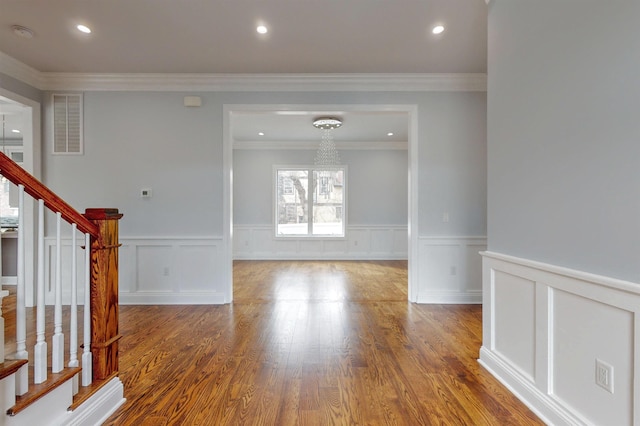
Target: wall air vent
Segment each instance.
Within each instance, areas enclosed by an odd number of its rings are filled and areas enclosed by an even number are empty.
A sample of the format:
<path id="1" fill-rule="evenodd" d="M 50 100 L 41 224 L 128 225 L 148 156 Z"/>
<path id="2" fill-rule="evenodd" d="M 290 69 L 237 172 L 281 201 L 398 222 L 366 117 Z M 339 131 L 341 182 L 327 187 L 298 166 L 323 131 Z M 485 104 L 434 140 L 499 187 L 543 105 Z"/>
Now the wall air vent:
<path id="1" fill-rule="evenodd" d="M 52 94 L 53 112 L 53 150 L 54 154 L 83 154 L 82 107 L 82 94 Z"/>

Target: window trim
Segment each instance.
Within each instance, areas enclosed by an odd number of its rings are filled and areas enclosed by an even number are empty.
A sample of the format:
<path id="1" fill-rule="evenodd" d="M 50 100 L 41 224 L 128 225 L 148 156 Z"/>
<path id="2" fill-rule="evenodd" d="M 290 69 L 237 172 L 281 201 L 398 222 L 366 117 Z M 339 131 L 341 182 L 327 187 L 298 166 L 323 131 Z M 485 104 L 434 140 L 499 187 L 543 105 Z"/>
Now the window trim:
<path id="1" fill-rule="evenodd" d="M 274 239 L 283 240 L 342 240 L 347 240 L 347 187 L 346 183 L 348 178 L 348 169 L 346 165 L 339 165 L 334 169 L 342 170 L 343 174 L 342 193 L 342 235 L 316 235 L 312 234 L 312 221 L 308 222 L 307 234 L 278 234 L 278 197 L 277 192 L 278 176 L 278 172 L 282 170 L 296 170 L 307 171 L 312 175 L 314 171 L 325 170 L 329 168 L 320 167 L 313 165 L 273 165 L 272 170 L 272 223 L 273 228 L 272 235 Z M 313 207 L 313 199 L 315 196 L 315 192 L 311 192 L 312 196 L 308 197 L 310 207 Z"/>

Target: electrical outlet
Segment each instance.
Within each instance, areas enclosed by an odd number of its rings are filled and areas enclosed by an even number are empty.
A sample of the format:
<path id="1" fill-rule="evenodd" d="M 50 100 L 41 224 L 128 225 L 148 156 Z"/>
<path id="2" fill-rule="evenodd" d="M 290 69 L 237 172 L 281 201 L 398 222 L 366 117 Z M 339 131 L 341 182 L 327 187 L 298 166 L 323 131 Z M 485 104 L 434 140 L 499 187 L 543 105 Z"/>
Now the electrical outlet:
<path id="1" fill-rule="evenodd" d="M 170 268 L 168 267 L 164 267 L 163 270 L 163 275 L 165 276 L 169 276 L 170 274 Z"/>
<path id="2" fill-rule="evenodd" d="M 457 267 L 455 266 L 451 266 L 450 269 L 450 275 L 453 276 L 457 275 Z"/>
<path id="3" fill-rule="evenodd" d="M 603 361 L 596 359 L 595 376 L 595 380 L 596 384 L 609 392 L 613 394 L 614 392 L 614 368 L 610 365 Z"/>
<path id="4" fill-rule="evenodd" d="M 151 198 L 152 196 L 152 189 L 148 188 L 145 188 L 140 190 L 140 194 L 141 198 Z"/>

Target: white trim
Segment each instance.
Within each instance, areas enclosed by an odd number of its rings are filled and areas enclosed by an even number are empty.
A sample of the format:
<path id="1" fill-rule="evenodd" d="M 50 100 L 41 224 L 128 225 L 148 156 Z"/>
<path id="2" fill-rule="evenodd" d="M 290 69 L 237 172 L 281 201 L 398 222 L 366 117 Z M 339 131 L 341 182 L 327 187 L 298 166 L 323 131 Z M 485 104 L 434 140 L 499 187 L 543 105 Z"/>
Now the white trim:
<path id="1" fill-rule="evenodd" d="M 229 272 L 225 279 L 227 283 L 230 297 L 232 297 L 233 235 L 233 204 L 232 200 L 233 186 L 233 152 L 234 142 L 231 138 L 232 116 L 235 113 L 281 111 L 310 111 L 328 113 L 335 111 L 385 111 L 400 112 L 408 114 L 409 132 L 409 162 L 410 166 L 408 188 L 408 236 L 409 240 L 408 261 L 408 301 L 417 302 L 418 274 L 418 220 L 419 216 L 418 189 L 419 170 L 418 151 L 418 106 L 413 104 L 405 105 L 396 105 L 346 104 L 328 105 L 292 104 L 284 105 L 272 104 L 223 104 L 223 111 L 223 248 L 228 257 L 224 263 Z"/>
<path id="2" fill-rule="evenodd" d="M 483 252 L 483 341 L 479 362 L 547 423 L 561 425 L 590 425 L 594 423 L 639 424 L 640 353 L 636 350 L 640 341 L 640 284 L 494 252 Z M 597 406 L 591 403 L 602 391 L 595 382 L 593 371 L 595 359 L 604 359 L 615 364 L 618 381 L 615 394 L 608 394 Z"/>
<path id="3" fill-rule="evenodd" d="M 139 292 L 135 293 L 119 293 L 119 301 L 120 305 L 200 305 L 207 304 L 216 305 L 228 303 L 227 298 L 224 294 L 212 292 L 182 292 L 178 293 L 168 292 Z"/>
<path id="4" fill-rule="evenodd" d="M 487 75 L 483 73 L 426 73 L 328 74 L 227 74 L 181 73 L 164 74 L 158 73 L 77 73 L 41 72 L 0 51 L 0 72 L 24 82 L 40 90 L 57 91 L 63 90 L 86 91 L 221 91 L 375 91 L 478 91 L 485 92 L 487 88 Z"/>
<path id="5" fill-rule="evenodd" d="M 534 269 L 539 271 L 548 272 L 568 278 L 579 280 L 606 287 L 628 292 L 633 294 L 640 295 L 640 283 L 636 283 L 632 282 L 585 272 L 564 267 L 557 266 L 537 261 L 526 259 L 489 251 L 481 252 L 483 257 L 493 259 L 523 266 Z"/>
<path id="6" fill-rule="evenodd" d="M 262 91 L 429 91 L 486 91 L 487 84 L 486 73 L 451 74 L 152 74 L 93 74 L 71 73 L 42 73 L 43 90 L 123 91 Z"/>
<path id="7" fill-rule="evenodd" d="M 309 141 L 280 141 L 276 142 L 272 141 L 235 141 L 232 149 L 236 150 L 317 150 L 317 142 L 309 143 Z M 408 150 L 408 142 L 396 141 L 360 141 L 356 142 L 350 141 L 335 141 L 336 148 L 340 150 Z"/>
<path id="8" fill-rule="evenodd" d="M 68 411 L 61 424 L 66 426 L 97 425 L 104 423 L 121 405 L 125 403 L 123 384 L 118 377 L 114 377 L 94 394 L 84 403 L 73 411 Z"/>
<path id="9" fill-rule="evenodd" d="M 15 102 L 27 107 L 24 113 L 26 126 L 23 133 L 23 161 L 21 166 L 35 177 L 41 179 L 41 103 L 22 96 L 0 87 L 0 95 Z M 26 197 L 24 205 L 25 237 L 25 264 L 30 265 L 34 264 L 35 248 L 35 204 L 32 197 Z M 29 306 L 35 306 L 34 272 L 34 268 L 26 268 L 25 273 L 25 283 L 32 283 L 26 285 L 25 292 L 25 303 Z M 0 64 L 4 63 L 5 57 L 0 54 Z"/>
<path id="10" fill-rule="evenodd" d="M 540 391 L 528 381 L 520 376 L 517 370 L 510 368 L 509 364 L 503 360 L 484 346 L 480 348 L 480 359 L 478 359 L 479 364 L 486 369 L 506 387 L 545 423 L 551 425 L 585 425 L 565 413 L 561 406 Z"/>
<path id="11" fill-rule="evenodd" d="M 0 51 L 0 72 L 34 87 L 41 89 L 44 85 L 43 73 Z"/>

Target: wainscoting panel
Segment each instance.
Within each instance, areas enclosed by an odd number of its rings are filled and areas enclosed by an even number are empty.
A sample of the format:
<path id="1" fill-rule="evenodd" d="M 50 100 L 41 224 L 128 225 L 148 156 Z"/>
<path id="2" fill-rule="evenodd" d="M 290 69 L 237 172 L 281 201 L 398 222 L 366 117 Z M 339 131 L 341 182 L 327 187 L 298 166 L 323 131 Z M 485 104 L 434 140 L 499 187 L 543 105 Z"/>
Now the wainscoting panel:
<path id="1" fill-rule="evenodd" d="M 71 238 L 65 238 L 61 240 L 60 250 L 61 258 L 61 266 L 62 303 L 66 305 L 71 304 L 72 253 Z M 45 239 L 45 255 L 47 259 L 44 265 L 45 281 L 45 303 L 51 305 L 55 304 L 55 295 L 54 290 L 55 286 L 56 264 L 56 259 L 55 238 Z M 76 241 L 77 271 L 76 277 L 78 290 L 78 304 L 84 304 L 85 270 L 85 251 L 82 247 L 84 246 L 84 235 L 81 242 L 79 236 Z"/>
<path id="2" fill-rule="evenodd" d="M 119 250 L 119 303 L 124 304 L 217 304 L 228 303 L 231 299 L 231 295 L 227 294 L 224 279 L 225 273 L 223 269 L 224 261 L 222 254 L 222 238 L 134 238 L 120 237 L 121 246 Z M 45 263 L 46 289 L 46 302 L 51 305 L 54 300 L 53 288 L 55 281 L 55 238 L 45 239 L 47 258 Z M 68 304 L 70 300 L 71 242 L 68 238 L 61 241 L 63 297 L 63 303 Z M 84 251 L 78 241 L 78 286 L 84 286 Z"/>
<path id="3" fill-rule="evenodd" d="M 350 226 L 347 230 L 345 239 L 332 239 L 274 238 L 273 229 L 271 225 L 235 225 L 234 230 L 234 245 L 233 249 L 234 259 L 270 260 L 319 259 L 344 260 L 397 259 L 407 259 L 408 253 L 408 231 L 406 225 L 392 226 Z"/>
<path id="4" fill-rule="evenodd" d="M 483 345 L 480 352 L 480 363 L 487 368 L 546 422 L 555 425 L 640 425 L 640 351 L 636 350 L 640 341 L 640 284 L 628 282 L 490 252 L 483 252 Z M 599 375 L 596 361 L 601 361 L 613 369 L 604 380 L 612 384 L 610 389 L 596 383 Z"/>
<path id="5" fill-rule="evenodd" d="M 440 303 L 451 304 L 482 303 L 482 265 L 482 260 L 479 252 L 486 249 L 486 237 L 419 237 L 418 255 L 419 263 L 418 267 L 419 283 L 417 303 Z"/>
<path id="6" fill-rule="evenodd" d="M 120 304 L 221 304 L 231 301 L 231 295 L 226 294 L 224 279 L 222 248 L 222 238 L 121 238 L 120 258 Z"/>

